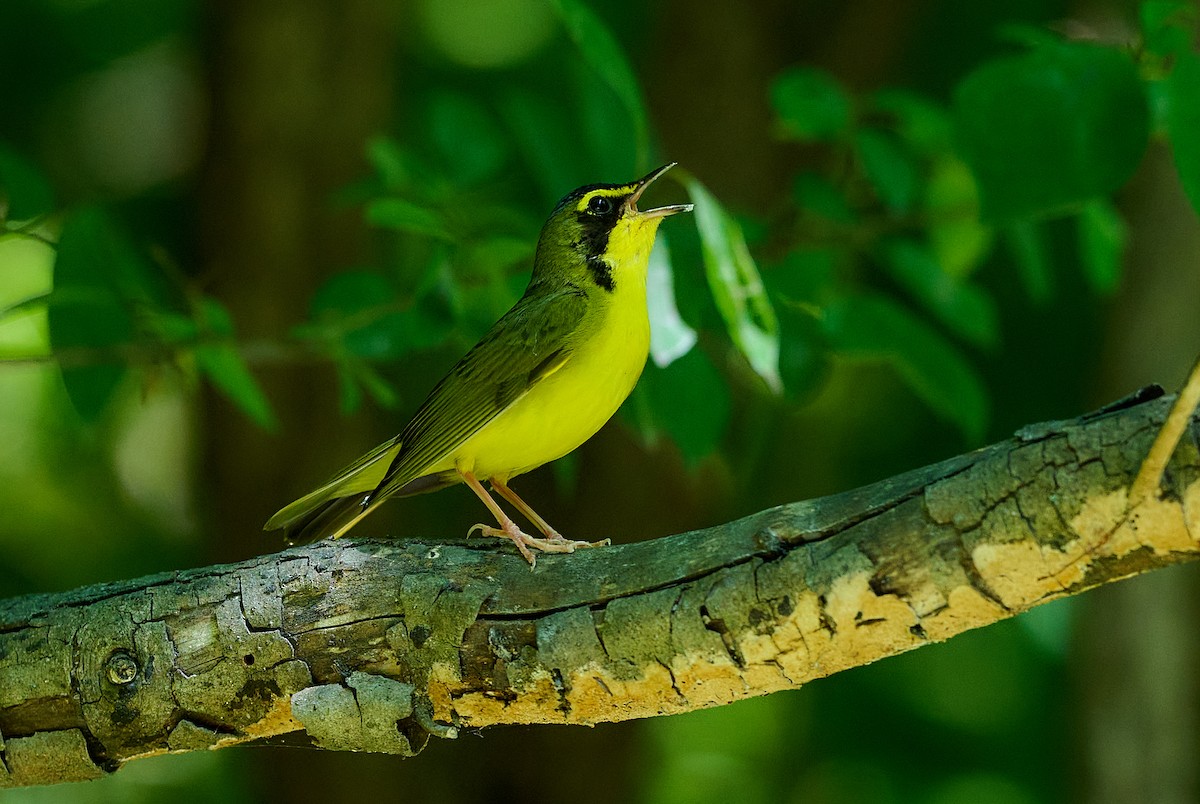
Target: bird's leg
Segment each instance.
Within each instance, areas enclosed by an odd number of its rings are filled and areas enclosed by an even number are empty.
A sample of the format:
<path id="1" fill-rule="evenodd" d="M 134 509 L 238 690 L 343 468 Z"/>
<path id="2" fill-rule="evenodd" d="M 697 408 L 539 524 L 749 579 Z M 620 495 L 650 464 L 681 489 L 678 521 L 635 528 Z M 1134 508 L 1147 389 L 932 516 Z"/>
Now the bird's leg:
<path id="1" fill-rule="evenodd" d="M 474 476 L 472 472 L 465 472 L 460 470 L 459 473 L 465 483 L 473 491 L 496 518 L 501 527 L 497 528 L 480 523 L 473 525 L 468 531 L 468 537 L 477 530 L 485 535 L 511 538 L 523 557 L 530 563 L 531 567 L 536 566 L 536 559 L 523 541 L 529 537 L 520 530 Z"/>
<path id="2" fill-rule="evenodd" d="M 489 482 L 493 489 L 511 503 L 551 541 L 566 541 L 562 535 L 547 522 L 518 495 L 504 483 L 492 477 Z"/>
<path id="3" fill-rule="evenodd" d="M 536 557 L 528 548 L 532 547 L 543 552 L 569 553 L 574 551 L 576 544 L 561 538 L 557 541 L 533 537 L 523 532 L 506 514 L 471 472 L 459 471 L 460 476 L 497 519 L 500 527 L 495 527 L 479 523 L 469 529 L 468 536 L 477 531 L 488 536 L 505 537 L 512 540 L 524 558 L 534 567 L 536 563 Z"/>
<path id="4" fill-rule="evenodd" d="M 570 544 L 574 548 L 607 546 L 611 543 L 609 539 L 593 542 L 569 540 L 564 537 L 544 519 L 514 491 L 504 482 L 493 478 L 489 481 L 495 491 L 511 503 L 531 522 L 544 534 L 548 542 L 553 543 Z"/>

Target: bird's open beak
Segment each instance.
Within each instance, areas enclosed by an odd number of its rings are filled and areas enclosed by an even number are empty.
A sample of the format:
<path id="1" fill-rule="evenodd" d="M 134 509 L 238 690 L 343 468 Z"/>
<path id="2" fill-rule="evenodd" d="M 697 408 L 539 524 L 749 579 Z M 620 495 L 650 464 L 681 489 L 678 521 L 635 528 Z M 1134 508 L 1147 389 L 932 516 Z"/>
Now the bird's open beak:
<path id="1" fill-rule="evenodd" d="M 638 210 L 636 204 L 641 195 L 649 185 L 678 163 L 672 162 L 658 168 L 637 182 L 634 191 L 625 202 L 626 211 L 644 218 L 649 217 L 664 217 L 681 212 L 690 212 L 693 208 L 693 204 L 683 204 L 660 207 L 644 211 Z"/>

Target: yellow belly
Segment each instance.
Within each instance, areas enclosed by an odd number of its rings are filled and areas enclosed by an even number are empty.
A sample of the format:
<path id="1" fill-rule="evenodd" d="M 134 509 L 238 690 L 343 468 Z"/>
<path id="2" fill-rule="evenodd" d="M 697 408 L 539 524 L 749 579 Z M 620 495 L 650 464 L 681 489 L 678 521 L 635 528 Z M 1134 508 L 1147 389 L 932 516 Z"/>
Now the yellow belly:
<path id="1" fill-rule="evenodd" d="M 538 382 L 528 392 L 463 443 L 427 473 L 456 469 L 473 472 L 479 479 L 495 478 L 504 481 L 568 454 L 597 432 L 613 415 L 635 386 L 646 361 L 649 344 L 649 328 L 644 299 L 625 298 L 607 306 L 606 319 L 597 329 L 596 334 L 580 343 L 563 367 Z"/>

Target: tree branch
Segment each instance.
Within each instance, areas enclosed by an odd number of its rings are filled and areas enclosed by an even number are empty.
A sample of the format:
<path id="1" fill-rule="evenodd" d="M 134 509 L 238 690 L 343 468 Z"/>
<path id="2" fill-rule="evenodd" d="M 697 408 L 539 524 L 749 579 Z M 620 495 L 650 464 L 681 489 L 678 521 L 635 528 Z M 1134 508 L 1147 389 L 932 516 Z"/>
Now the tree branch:
<path id="1" fill-rule="evenodd" d="M 1135 399 L 1081 419 L 1030 426 L 1005 442 L 848 493 L 779 507 L 718 527 L 645 542 L 540 559 L 535 572 L 497 542 L 329 541 L 243 562 L 0 602 L 0 787 L 93 778 L 137 757 L 269 739 L 344 749 L 416 753 L 432 735 L 504 723 L 596 723 L 688 711 L 784 689 L 991 623 L 1048 601 L 1164 565 L 1193 560 L 1200 551 L 1200 424 L 1194 416 L 1164 475 L 1162 491 L 1130 507 L 1126 491 L 1166 415 L 1170 399 Z"/>

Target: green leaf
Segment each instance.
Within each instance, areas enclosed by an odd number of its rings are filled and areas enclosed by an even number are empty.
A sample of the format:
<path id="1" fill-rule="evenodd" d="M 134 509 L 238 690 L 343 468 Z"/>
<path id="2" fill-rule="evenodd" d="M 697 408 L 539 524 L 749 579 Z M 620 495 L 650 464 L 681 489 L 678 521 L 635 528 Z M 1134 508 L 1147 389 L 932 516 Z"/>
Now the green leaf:
<path id="1" fill-rule="evenodd" d="M 675 302 L 673 272 L 668 242 L 665 234 L 659 232 L 650 256 L 646 280 L 648 309 L 651 332 L 650 356 L 659 368 L 665 368 L 690 351 L 697 341 L 697 332 L 681 318 Z"/>
<path id="2" fill-rule="evenodd" d="M 52 210 L 54 203 L 54 194 L 50 183 L 33 163 L 4 144 L 0 142 L 0 221 L 8 219 L 21 221 L 35 218 Z"/>
<path id="3" fill-rule="evenodd" d="M 366 152 L 367 159 L 378 175 L 386 189 L 395 192 L 408 188 L 413 182 L 413 169 L 409 155 L 395 140 L 382 136 L 371 138 L 367 145 Z"/>
<path id="4" fill-rule="evenodd" d="M 1169 82 L 1166 77 L 1160 78 L 1147 78 L 1145 85 L 1151 118 L 1151 129 L 1155 138 L 1160 138 L 1165 141 L 1169 139 L 1169 125 L 1168 118 L 1171 104 Z"/>
<path id="5" fill-rule="evenodd" d="M 426 349 L 444 344 L 464 322 L 463 310 L 455 308 L 451 295 L 461 292 L 452 286 L 453 278 L 443 281 L 439 277 L 419 292 L 412 307 L 405 312 L 399 337 L 409 349 Z M 502 282 L 498 299 L 494 284 L 488 288 L 491 292 L 493 313 L 484 324 L 481 334 L 520 298 L 529 277 L 515 275 Z"/>
<path id="6" fill-rule="evenodd" d="M 565 190 L 589 180 L 583 177 L 590 173 L 583 150 L 579 147 L 577 125 L 546 97 L 520 88 L 514 88 L 502 93 L 499 110 L 517 145 L 522 157 L 540 184 L 545 201 L 551 204 L 559 199 Z"/>
<path id="7" fill-rule="evenodd" d="M 139 313 L 148 308 L 168 308 L 170 292 L 161 273 L 152 267 L 125 234 L 116 220 L 103 208 L 92 206 L 79 208 L 68 219 L 63 233 L 70 232 L 79 259 L 56 266 L 56 287 L 60 280 L 85 282 L 91 286 L 102 286 L 108 289 L 132 310 Z"/>
<path id="8" fill-rule="evenodd" d="M 828 344 L 819 317 L 812 312 L 789 305 L 784 305 L 779 308 L 781 336 L 780 363 L 780 373 L 786 393 L 794 400 L 801 401 L 814 394 L 821 388 L 830 368 Z"/>
<path id="9" fill-rule="evenodd" d="M 26 314 L 34 310 L 45 307 L 51 295 L 51 291 L 38 291 L 10 303 L 0 306 L 0 322 L 9 317 Z"/>
<path id="10" fill-rule="evenodd" d="M 966 164 L 956 157 L 948 154 L 934 160 L 925 194 L 925 206 L 929 221 L 928 237 L 938 262 L 949 275 L 960 278 L 971 275 L 990 249 L 994 238 L 994 230 L 980 221 L 978 185 Z"/>
<path id="11" fill-rule="evenodd" d="M 362 390 L 354 375 L 353 366 L 350 358 L 347 356 L 342 359 L 336 361 L 335 366 L 338 385 L 339 411 L 344 417 L 353 414 L 361 407 L 362 399 Z"/>
<path id="12" fill-rule="evenodd" d="M 447 241 L 453 240 L 441 216 L 429 209 L 398 197 L 388 197 L 374 200 L 368 203 L 366 210 L 366 220 L 376 226 L 428 236 Z"/>
<path id="13" fill-rule="evenodd" d="M 189 316 L 167 311 L 160 311 L 155 314 L 149 322 L 151 328 L 159 340 L 169 345 L 189 345 L 199 337 L 200 329 L 195 319 Z"/>
<path id="14" fill-rule="evenodd" d="M 860 295 L 844 297 L 826 308 L 824 321 L 826 334 L 837 355 L 855 361 L 884 363 L 895 370 L 912 391 L 936 413 L 959 428 L 970 443 L 978 443 L 985 433 L 988 415 L 987 397 L 982 381 L 972 367 L 955 348 L 935 331 L 902 307 L 882 296 Z"/>
<path id="15" fill-rule="evenodd" d="M 849 131 L 851 116 L 850 99 L 837 81 L 829 74 L 820 70 L 796 67 L 785 70 L 775 78 L 770 89 L 771 102 L 779 118 L 781 134 L 787 138 L 803 141 L 832 141 L 840 139 Z"/>
<path id="16" fill-rule="evenodd" d="M 903 214 L 911 209 L 918 190 L 919 179 L 915 163 L 894 138 L 885 132 L 867 128 L 859 130 L 855 136 L 855 145 L 865 173 L 885 207 L 893 212 Z"/>
<path id="17" fill-rule="evenodd" d="M 469 245 L 466 259 L 456 261 L 457 275 L 466 278 L 494 278 L 520 266 L 521 270 L 527 275 L 535 252 L 535 243 L 531 238 L 503 235 L 489 237 Z"/>
<path id="18" fill-rule="evenodd" d="M 179 3 L 172 0 L 137 0 L 133 2 L 88 4 L 71 8 L 60 7 L 51 12 L 60 18 L 61 36 L 66 35 L 59 46 L 64 49 L 56 55 L 66 63 L 55 65 L 55 70 L 84 70 L 97 72 L 132 54 L 152 52 L 153 47 L 182 32 L 194 30 L 198 22 L 196 7 L 188 3 Z"/>
<path id="19" fill-rule="evenodd" d="M 985 218 L 992 221 L 1009 221 L 1025 216 L 1044 214 L 1117 189 L 1133 174 L 1146 148 L 1149 134 L 1149 111 L 1145 90 L 1130 56 L 1118 50 L 1087 43 L 1066 42 L 1043 46 L 1027 54 L 991 61 L 961 82 L 954 98 L 958 145 L 979 181 Z"/>
<path id="20" fill-rule="evenodd" d="M 311 316 L 316 325 L 303 328 L 300 335 L 328 342 L 334 351 L 372 360 L 394 360 L 413 349 L 429 347 L 444 341 L 449 329 L 449 318 L 440 314 L 433 314 L 432 307 L 417 299 L 405 311 L 396 295 L 396 289 L 387 278 L 371 271 L 344 271 L 329 278 L 312 296 Z"/>
<path id="21" fill-rule="evenodd" d="M 1184 56 L 1191 50 L 1198 20 L 1198 13 L 1193 0 L 1143 0 L 1138 7 L 1139 19 L 1145 49 L 1159 56 Z"/>
<path id="22" fill-rule="evenodd" d="M 810 313 L 815 313 L 834 293 L 838 284 L 838 267 L 846 258 L 845 251 L 835 247 L 812 247 L 808 248 L 797 248 L 789 252 L 780 263 L 764 273 L 764 279 L 772 299 L 779 300 L 779 306 L 807 307 Z"/>
<path id="23" fill-rule="evenodd" d="M 874 108 L 891 116 L 894 120 L 895 131 L 904 142 L 918 152 L 929 155 L 943 153 L 949 149 L 953 140 L 951 116 L 948 110 L 930 100 L 912 92 L 896 89 L 888 89 L 877 92 L 871 101 Z"/>
<path id="24" fill-rule="evenodd" d="M 1095 199 L 1085 205 L 1078 219 L 1078 231 L 1080 252 L 1086 277 L 1093 289 L 1102 294 L 1112 294 L 1117 288 L 1121 278 L 1123 253 L 1128 239 L 1127 227 L 1112 203 L 1105 199 Z"/>
<path id="25" fill-rule="evenodd" d="M 446 284 L 446 301 L 452 311 L 447 320 L 453 321 L 454 334 L 458 335 L 464 345 L 469 346 L 480 337 L 503 315 L 511 308 L 521 296 L 528 283 L 528 273 L 518 273 L 505 277 L 496 277 L 491 281 L 484 284 L 454 284 L 451 278 Z"/>
<path id="26" fill-rule="evenodd" d="M 428 124 L 431 137 L 442 163 L 447 166 L 447 173 L 460 185 L 477 184 L 495 176 L 503 166 L 508 154 L 508 143 L 499 133 L 497 122 L 482 103 L 465 94 L 439 90 L 432 98 L 428 110 Z"/>
<path id="27" fill-rule="evenodd" d="M 357 361 L 353 364 L 356 377 L 375 402 L 385 409 L 394 410 L 398 405 L 399 397 L 395 389 L 370 365 L 361 361 Z"/>
<path id="28" fill-rule="evenodd" d="M 810 172 L 802 172 L 797 176 L 793 185 L 793 199 L 803 214 L 819 216 L 833 222 L 843 224 L 854 224 L 857 217 L 842 189 L 836 186 L 823 176 Z"/>
<path id="29" fill-rule="evenodd" d="M 1175 164 L 1185 191 L 1194 209 L 1200 214 L 1200 58 L 1193 52 L 1179 54 L 1172 74 L 1166 81 L 1167 99 L 1167 128 L 1174 156 Z"/>
<path id="30" fill-rule="evenodd" d="M 227 344 L 202 344 L 195 347 L 194 352 L 196 363 L 201 372 L 243 412 L 265 429 L 272 431 L 278 430 L 278 423 L 265 395 L 234 346 Z"/>
<path id="31" fill-rule="evenodd" d="M 41 358 L 52 358 L 47 321 L 47 309 L 52 290 L 55 252 L 44 243 L 26 238 L 5 238 L 0 235 L 0 359 Z M 0 392 L 0 398 L 4 398 L 6 392 Z M 0 367 L 0 379 L 4 373 Z"/>
<path id="32" fill-rule="evenodd" d="M 136 259 L 132 248 L 111 219 L 98 208 L 84 208 L 67 218 L 58 242 L 54 268 L 54 289 L 47 309 L 51 348 L 60 357 L 74 353 L 83 357 L 65 359 L 62 375 L 65 388 L 72 405 L 86 423 L 95 421 L 105 409 L 126 371 L 118 351 L 134 343 L 136 330 L 132 303 L 120 292 L 122 276 L 137 272 L 125 263 Z"/>
<path id="33" fill-rule="evenodd" d="M 997 343 L 999 328 L 995 307 L 990 297 L 981 289 L 947 273 L 928 250 L 918 243 L 907 239 L 894 239 L 881 245 L 881 255 L 892 276 L 927 309 L 958 335 L 977 346 L 990 347 Z"/>
<path id="34" fill-rule="evenodd" d="M 1062 43 L 1062 36 L 1046 26 L 1022 22 L 1011 22 L 998 25 L 995 32 L 995 37 L 999 42 L 1012 44 L 1022 48 L 1033 49 L 1044 47 L 1054 47 Z"/>
<path id="35" fill-rule="evenodd" d="M 779 329 L 773 307 L 765 291 L 756 265 L 747 246 L 740 226 L 698 180 L 688 179 L 686 187 L 695 205 L 694 217 L 700 237 L 707 279 L 716 304 L 732 340 L 751 366 L 773 391 L 778 392 L 782 389 L 778 368 L 779 360 Z"/>
<path id="36" fill-rule="evenodd" d="M 213 297 L 202 297 L 196 305 L 196 320 L 198 332 L 201 337 L 232 338 L 236 336 L 235 328 L 232 316 L 227 308 Z"/>
<path id="37" fill-rule="evenodd" d="M 85 423 L 95 422 L 105 410 L 127 371 L 118 351 L 133 340 L 134 328 L 127 311 L 114 295 L 98 288 L 92 288 L 89 295 L 69 293 L 64 287 L 61 293 L 57 292 L 48 309 L 51 343 L 54 352 L 63 363 L 62 376 L 65 389 L 73 407 Z M 82 358 L 71 357 L 75 353 L 83 354 Z"/>
<path id="38" fill-rule="evenodd" d="M 1018 274 L 1030 298 L 1036 303 L 1045 303 L 1053 295 L 1054 285 L 1049 253 L 1049 248 L 1043 226 L 1033 221 L 1019 221 L 1010 225 L 1004 230 L 1005 238 L 1016 264 Z"/>
<path id="39" fill-rule="evenodd" d="M 197 366 L 201 372 L 243 412 L 265 429 L 272 431 L 277 430 L 278 424 L 269 402 L 232 341 L 235 333 L 232 319 L 227 309 L 213 298 L 203 298 L 196 307 L 198 322 L 203 340 L 193 350 Z"/>
<path id="40" fill-rule="evenodd" d="M 665 432 L 679 448 L 686 462 L 692 466 L 715 451 L 729 420 L 731 408 L 728 386 L 702 351 L 693 349 L 668 367 L 647 366 L 637 387 L 649 408 L 650 418 L 656 431 Z M 697 404 L 686 404 L 683 400 L 696 400 Z"/>
<path id="41" fill-rule="evenodd" d="M 630 129 L 629 118 L 621 101 L 602 78 L 593 70 L 577 64 L 573 73 L 574 95 L 579 112 L 580 123 L 578 133 L 596 176 L 612 177 L 615 182 L 617 177 L 632 176 L 638 171 L 638 144 L 635 138 L 629 136 Z"/>
<path id="42" fill-rule="evenodd" d="M 350 355 L 341 355 L 336 363 L 339 391 L 339 408 L 342 415 L 351 415 L 361 406 L 363 389 L 383 408 L 391 410 L 397 406 L 398 395 L 393 387 L 368 363 Z"/>
<path id="43" fill-rule="evenodd" d="M 648 161 L 649 144 L 649 124 L 641 89 L 630 63 L 616 38 L 588 6 L 579 0 L 556 0 L 556 6 L 568 32 L 586 62 L 611 88 L 621 102 L 631 120 L 639 165 Z"/>
<path id="44" fill-rule="evenodd" d="M 310 314 L 313 319 L 341 320 L 347 317 L 394 301 L 396 291 L 386 277 L 374 272 L 366 270 L 351 270 L 335 274 L 318 287 L 310 302 Z"/>

